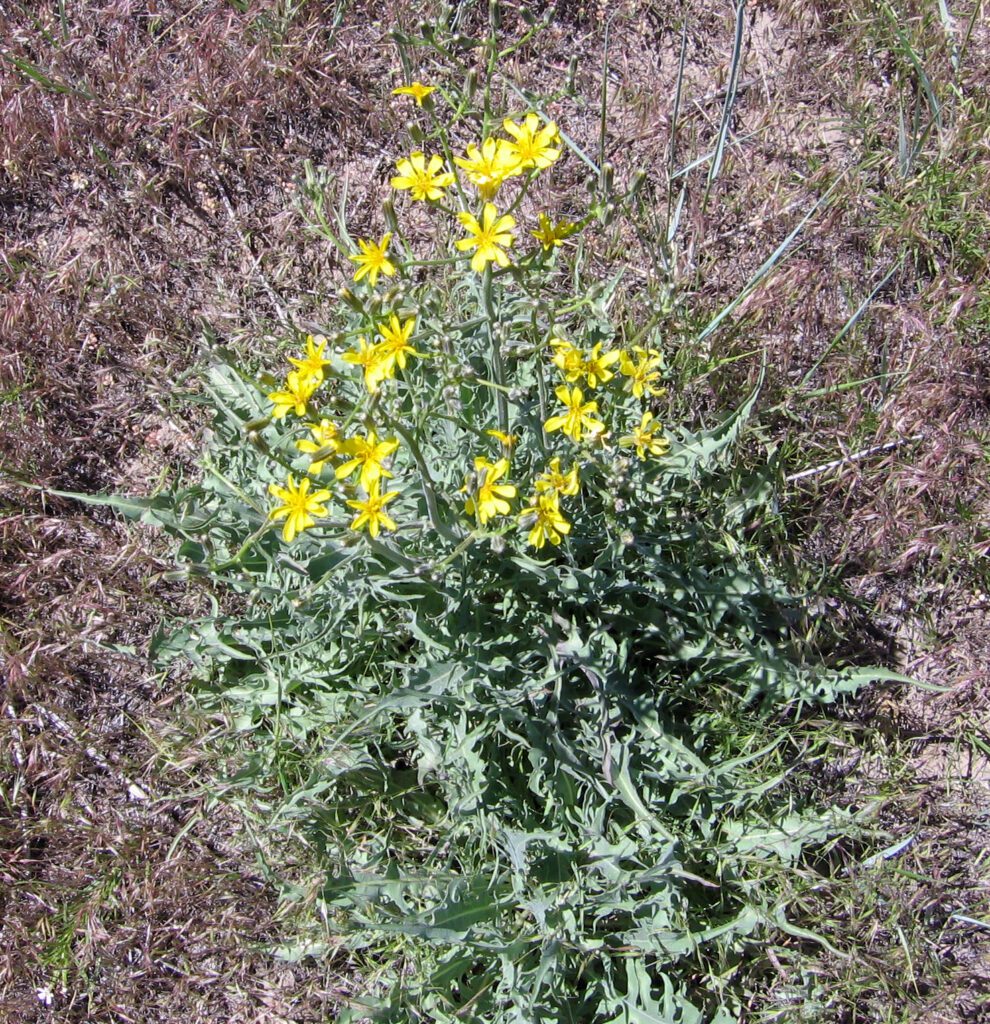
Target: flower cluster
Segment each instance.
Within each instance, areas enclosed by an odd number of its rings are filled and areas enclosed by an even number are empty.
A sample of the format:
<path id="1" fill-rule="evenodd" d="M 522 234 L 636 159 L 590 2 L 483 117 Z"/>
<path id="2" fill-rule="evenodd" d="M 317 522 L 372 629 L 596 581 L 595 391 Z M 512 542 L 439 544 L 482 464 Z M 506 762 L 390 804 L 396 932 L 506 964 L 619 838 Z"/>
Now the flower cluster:
<path id="1" fill-rule="evenodd" d="M 269 393 L 272 420 L 299 417 L 307 435 L 294 441 L 296 451 L 309 459 L 299 480 L 290 472 L 284 485 L 270 484 L 270 493 L 278 502 L 269 515 L 273 521 L 283 520 L 282 537 L 289 542 L 328 516 L 328 503 L 336 496 L 355 513 L 349 527 L 377 538 L 381 531 L 399 528 L 386 507 L 401 495 L 399 490 L 384 490 L 398 458 L 422 470 L 424 491 L 429 489 L 423 457 L 414 439 L 423 424 L 401 426 L 406 404 L 422 380 L 405 376 L 411 360 L 422 360 L 428 390 L 443 388 L 443 368 L 458 367 L 437 344 L 431 354 L 414 346 L 422 308 L 409 315 L 374 294 L 367 301 L 354 297 L 353 309 L 362 311 L 362 323 L 350 332 L 351 345 L 336 348 L 336 365 L 323 335 L 307 336 L 303 352 L 291 358 L 284 386 Z M 643 403 L 662 394 L 663 362 L 659 350 L 637 346 L 609 348 L 600 340 L 583 349 L 555 329 L 544 348 L 559 379 L 553 391 L 560 407 L 544 415 L 539 449 L 552 449 L 533 466 L 534 449 L 523 432 L 510 433 L 508 403 L 502 400 L 497 427 L 482 431 L 500 446 L 497 455 L 474 455 L 458 495 L 477 533 L 503 534 L 502 519 L 518 525 L 534 549 L 560 545 L 573 529 L 565 503 L 581 496 L 581 472 L 599 466 L 612 438 L 605 418 L 615 421 L 627 401 L 622 392 Z M 454 252 L 468 255 L 473 273 L 508 267 L 518 221 L 511 211 L 500 213 L 494 202 L 510 180 L 521 181 L 521 189 L 507 209 L 517 211 L 532 179 L 555 163 L 563 153 L 557 125 L 529 112 L 519 121 L 503 120 L 504 138 L 486 137 L 447 164 L 442 156 L 418 150 L 398 160 L 391 187 L 451 215 L 443 200 L 455 184 L 462 201 L 476 195 L 477 207 L 455 212 L 466 237 L 452 239 Z M 356 252 L 345 252 L 356 267 L 352 277 L 374 291 L 381 277 L 407 280 L 395 294 L 405 294 L 422 279 L 395 218 L 380 239 L 358 238 Z M 633 448 L 640 460 L 663 456 L 670 447 L 652 411 L 639 409 L 637 422 L 618 438 L 618 446 Z M 558 248 L 582 226 L 540 214 L 532 234 L 545 254 Z M 330 366 L 343 374 L 331 402 L 335 415 L 327 416 L 314 403 Z M 409 97 L 432 114 L 434 88 L 415 81 L 392 92 Z M 533 474 L 519 506 L 520 488 L 513 480 L 513 460 L 518 454 Z M 396 438 L 383 436 L 373 424 L 384 411 L 408 445 L 402 450 Z M 483 320 L 489 345 L 501 345 L 489 296 Z M 552 450 L 565 439 L 577 447 L 569 460 Z M 521 265 L 522 271 L 545 266 L 538 254 Z M 343 363 L 361 373 L 350 385 Z M 384 387 L 401 376 L 405 387 Z M 511 391 L 501 376 L 494 388 Z M 484 291 L 490 296 L 492 277 L 487 277 Z M 436 523 L 436 494 L 430 511 Z M 364 426 L 350 430 L 352 419 Z"/>
<path id="2" fill-rule="evenodd" d="M 365 386 L 369 394 L 375 394 L 383 381 L 394 378 L 396 369 L 405 369 L 408 355 L 421 357 L 425 354 L 418 351 L 410 344 L 410 338 L 415 326 L 415 318 L 410 318 L 401 324 L 397 315 L 392 314 L 388 324 L 378 325 L 379 342 L 370 346 L 364 337 L 359 337 L 357 349 L 344 354 L 343 360 L 362 368 Z"/>
<path id="3" fill-rule="evenodd" d="M 366 528 L 372 537 L 377 537 L 381 529 L 396 530 L 396 524 L 385 511 L 385 506 L 400 494 L 397 490 L 381 493 L 381 480 L 391 478 L 390 461 L 399 446 L 395 439 L 380 440 L 373 428 L 346 438 L 337 424 L 326 417 L 306 424 L 310 436 L 294 442 L 298 451 L 310 457 L 307 473 L 298 483 L 290 472 L 285 485 L 270 484 L 269 493 L 281 502 L 268 514 L 271 520 L 284 519 L 282 536 L 287 543 L 328 515 L 326 504 L 333 496 L 329 489 L 310 490 L 312 477 L 319 477 L 329 463 L 335 462 L 334 479 L 353 490 L 353 483 L 345 483 L 354 477 L 364 496 L 347 499 L 345 504 L 359 512 L 349 526 L 357 532 Z M 311 399 L 324 380 L 324 368 L 332 363 L 323 356 L 327 340 L 321 336 L 308 336 L 302 357 L 288 359 L 298 369 L 288 372 L 285 389 L 269 393 L 273 419 L 284 419 L 290 412 L 301 418 L 311 415 Z M 369 391 L 384 379 L 394 376 L 395 367 L 404 368 L 407 354 L 418 354 L 408 342 L 415 323 L 413 318 L 402 324 L 393 313 L 389 323 L 379 326 L 381 341 L 369 350 L 376 354 L 362 366 Z M 342 357 L 349 362 L 359 362 L 352 352 Z"/>
<path id="4" fill-rule="evenodd" d="M 471 253 L 471 268 L 480 274 L 492 263 L 503 269 L 511 264 L 507 251 L 515 240 L 516 219 L 509 214 L 500 214 L 493 201 L 506 182 L 514 178 L 528 178 L 552 166 L 562 154 L 559 132 L 554 122 L 543 123 L 536 113 L 528 113 L 519 124 L 508 118 L 502 122 L 507 138 L 485 137 L 480 144 L 468 143 L 464 156 L 454 156 L 453 163 L 463 171 L 468 183 L 477 193 L 481 205 L 479 213 L 461 209 L 456 215 L 468 235 L 454 243 L 459 251 Z M 418 150 L 396 162 L 397 174 L 390 179 L 393 189 L 408 192 L 414 201 L 439 202 L 457 181 L 455 172 L 445 165 L 442 157 Z M 531 232 L 544 250 L 552 250 L 577 231 L 578 227 L 567 220 L 554 224 L 544 212 L 538 218 L 538 229 Z M 418 96 L 415 91 L 427 88 L 418 83 L 394 91 Z M 366 252 L 354 260 L 372 258 Z"/>
<path id="5" fill-rule="evenodd" d="M 606 437 L 606 425 L 600 418 L 597 400 L 586 401 L 582 387 L 566 385 L 582 383 L 593 390 L 611 381 L 616 375 L 611 368 L 617 364 L 627 390 L 637 398 L 662 396 L 665 391 L 654 384 L 661 377 L 662 357 L 658 351 L 634 346 L 631 354 L 623 350 L 602 351 L 603 343 L 596 343 L 589 351 L 579 349 L 566 339 L 555 337 L 550 340 L 552 360 L 565 382 L 554 391 L 564 410 L 548 418 L 543 425 L 547 434 L 558 430 L 578 444 L 587 437 L 590 441 Z M 649 410 L 642 414 L 640 425 L 618 440 L 621 447 L 634 447 L 640 460 L 644 460 L 648 455 L 661 456 L 669 450 L 669 443 L 660 433 L 662 425 Z"/>

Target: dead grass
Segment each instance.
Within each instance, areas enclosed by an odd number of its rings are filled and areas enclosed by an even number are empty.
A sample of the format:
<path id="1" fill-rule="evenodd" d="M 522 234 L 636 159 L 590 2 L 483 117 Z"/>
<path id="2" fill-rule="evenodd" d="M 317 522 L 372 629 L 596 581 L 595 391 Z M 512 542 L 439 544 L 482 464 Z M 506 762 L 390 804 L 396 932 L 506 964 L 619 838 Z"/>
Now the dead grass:
<path id="1" fill-rule="evenodd" d="M 598 259 L 631 264 L 643 285 L 669 285 L 676 301 L 664 326 L 679 356 L 680 412 L 698 418 L 733 401 L 755 377 L 758 349 L 771 360 L 763 419 L 794 472 L 891 440 L 921 439 L 801 482 L 786 498 L 792 543 L 808 580 L 824 571 L 836 596 L 831 607 L 883 634 L 897 666 L 948 691 L 872 698 L 858 710 L 864 768 L 848 781 L 849 801 L 902 786 L 911 793 L 889 813 L 895 835 L 917 834 L 909 870 L 926 881 L 856 879 L 890 913 L 880 921 L 850 915 L 855 886 L 808 898 L 807 915 L 838 945 L 859 951 L 859 974 L 836 962 L 825 977 L 850 994 L 837 1019 L 888 1019 L 852 1015 L 857 991 L 871 1008 L 888 995 L 901 1020 L 976 1020 L 987 972 L 985 933 L 952 915 L 986 918 L 982 828 L 986 745 L 988 488 L 987 228 L 990 22 L 979 14 L 959 68 L 935 5 L 896 4 L 896 15 L 939 99 L 943 124 L 904 166 L 897 123 L 926 101 L 919 76 L 880 1 L 843 6 L 778 2 L 751 11 L 726 163 L 707 203 L 696 185 L 687 194 L 671 279 L 656 281 L 650 239 L 604 234 Z M 354 224 L 375 226 L 403 116 L 381 101 L 401 75 L 387 29 L 413 17 L 389 6 L 173 0 L 156 3 L 72 3 L 0 5 L 0 339 L 0 458 L 5 473 L 68 491 L 146 490 L 191 466 L 202 426 L 175 397 L 180 377 L 201 348 L 203 328 L 262 362 L 286 338 L 285 324 L 327 324 L 344 272 L 326 246 L 302 234 L 293 208 L 305 158 L 347 179 Z M 332 966 L 277 967 L 264 949 L 278 934 L 274 899 L 235 815 L 205 807 L 195 773 L 218 771 L 200 746 L 162 757 L 156 738 L 174 721 L 181 682 L 151 676 L 142 655 L 159 621 L 195 598 L 167 581 L 152 538 L 126 531 L 107 514 L 4 483 L 0 546 L 1 667 L 4 675 L 2 829 L 4 899 L 0 1005 L 11 1021 L 299 1021 L 325 1019 L 335 983 Z M 662 217 L 668 208 L 672 102 L 681 42 L 681 12 L 637 3 L 583 4 L 559 3 L 551 27 L 504 67 L 506 77 L 552 93 L 577 54 L 576 94 L 551 110 L 581 145 L 596 153 L 606 24 L 609 124 L 604 146 L 620 183 L 645 167 L 644 194 Z M 732 51 L 732 12 L 688 4 L 684 97 L 674 167 L 710 149 L 717 132 Z M 787 265 L 746 301 L 733 325 L 694 346 L 697 330 L 732 297 L 829 184 L 845 177 Z M 587 171 L 571 160 L 544 201 L 567 216 L 585 201 Z M 837 345 L 829 347 L 858 306 L 890 270 L 869 309 Z M 464 6 L 462 32 L 484 25 L 487 5 Z M 521 7 L 507 6 L 505 33 L 522 32 Z M 959 42 L 973 5 L 954 11 Z M 956 1018 L 933 1008 L 940 997 L 959 1006 Z M 51 1009 L 36 993 L 53 988 Z"/>

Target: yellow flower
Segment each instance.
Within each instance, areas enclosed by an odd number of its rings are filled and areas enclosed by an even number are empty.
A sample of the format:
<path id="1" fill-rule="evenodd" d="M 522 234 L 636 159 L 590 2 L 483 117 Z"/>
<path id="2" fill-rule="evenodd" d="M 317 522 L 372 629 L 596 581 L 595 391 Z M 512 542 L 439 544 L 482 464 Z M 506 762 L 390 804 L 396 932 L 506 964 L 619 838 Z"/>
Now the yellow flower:
<path id="1" fill-rule="evenodd" d="M 411 153 L 409 158 L 402 158 L 396 163 L 399 174 L 391 178 L 391 186 L 398 190 L 410 190 L 412 199 L 417 200 L 440 200 L 443 196 L 444 190 L 455 182 L 454 172 L 442 171 L 443 161 L 439 155 L 431 156 L 427 165 L 425 154 L 419 150 Z"/>
<path id="2" fill-rule="evenodd" d="M 659 379 L 661 375 L 659 371 L 663 364 L 662 355 L 658 351 L 635 346 L 632 351 L 637 357 L 635 361 L 626 351 L 621 354 L 620 371 L 627 378 L 626 387 L 636 398 L 642 398 L 644 394 L 659 396 L 663 395 L 666 389 L 654 387 L 653 382 Z"/>
<path id="3" fill-rule="evenodd" d="M 558 496 L 573 496 L 579 493 L 579 472 L 576 462 L 566 474 L 560 469 L 560 458 L 553 458 L 550 462 L 548 469 L 537 477 L 534 486 L 538 493 L 556 494 Z"/>
<path id="4" fill-rule="evenodd" d="M 418 107 L 423 107 L 423 100 L 433 92 L 436 87 L 427 86 L 415 80 L 411 85 L 399 87 L 391 91 L 393 96 L 409 95 L 414 98 Z"/>
<path id="5" fill-rule="evenodd" d="M 605 431 L 605 424 L 597 418 L 598 406 L 596 401 L 584 403 L 582 390 L 577 387 L 569 390 L 565 384 L 554 390 L 557 397 L 565 406 L 567 411 L 563 414 L 550 417 L 544 424 L 544 429 L 549 433 L 559 429 L 576 442 L 581 442 L 584 430 L 594 437 Z"/>
<path id="6" fill-rule="evenodd" d="M 507 433 L 497 429 L 489 429 L 484 432 L 500 442 L 506 454 L 510 456 L 519 439 L 519 434 Z"/>
<path id="7" fill-rule="evenodd" d="M 608 368 L 620 359 L 621 352 L 617 351 L 611 351 L 604 354 L 601 353 L 602 343 L 596 343 L 589 354 L 583 358 L 583 372 L 588 385 L 592 388 L 597 387 L 598 383 L 607 383 L 615 375 Z"/>
<path id="8" fill-rule="evenodd" d="M 338 427 L 328 419 L 322 419 L 319 424 L 309 424 L 309 429 L 313 438 L 296 441 L 296 446 L 299 451 L 313 455 L 317 453 L 323 453 L 320 457 L 311 462 L 307 472 L 313 475 L 319 475 L 329 457 L 340 450 L 340 437 Z"/>
<path id="9" fill-rule="evenodd" d="M 566 381 L 573 383 L 584 377 L 584 359 L 581 351 L 570 342 L 563 338 L 555 337 L 550 340 L 550 344 L 553 351 L 552 361 L 562 373 Z"/>
<path id="10" fill-rule="evenodd" d="M 520 511 L 519 518 L 522 526 L 529 529 L 528 542 L 538 550 L 542 548 L 548 540 L 552 545 L 560 545 L 564 535 L 570 534 L 571 525 L 560 512 L 558 495 L 552 491 L 532 496 L 530 505 Z"/>
<path id="11" fill-rule="evenodd" d="M 393 366 L 397 363 L 400 369 L 404 369 L 406 365 L 406 355 L 424 356 L 408 343 L 415 325 L 415 317 L 410 318 L 400 325 L 398 317 L 392 313 L 388 325 L 379 326 L 379 336 L 382 342 L 375 347 L 380 351 L 380 358 L 391 362 Z M 394 374 L 390 372 L 386 375 L 390 377 Z"/>
<path id="12" fill-rule="evenodd" d="M 474 144 L 469 144 L 466 149 L 466 158 L 455 157 L 453 162 L 466 171 L 469 180 L 478 188 L 481 198 L 486 201 L 492 199 L 506 178 L 520 172 L 521 168 L 519 162 L 509 149 L 510 144 L 503 140 L 488 138 L 483 141 L 481 148 Z"/>
<path id="13" fill-rule="evenodd" d="M 629 435 L 620 438 L 620 445 L 628 447 L 635 446 L 639 460 L 645 460 L 647 452 L 655 456 L 662 456 L 669 450 L 670 444 L 663 436 L 656 436 L 655 431 L 662 429 L 662 425 L 659 421 L 655 421 L 651 412 L 647 411 L 642 414 L 640 425 Z"/>
<path id="14" fill-rule="evenodd" d="M 471 259 L 471 268 L 480 274 L 489 262 L 495 262 L 501 267 L 509 266 L 509 259 L 502 247 L 508 247 L 513 241 L 511 230 L 516 223 L 513 217 L 506 215 L 499 217 L 493 204 L 485 202 L 481 223 L 471 214 L 463 211 L 458 213 L 458 217 L 464 227 L 471 233 L 472 237 L 456 241 L 455 246 L 460 251 L 476 249 Z"/>
<path id="15" fill-rule="evenodd" d="M 358 239 L 358 245 L 362 251 L 358 254 L 349 255 L 349 259 L 360 265 L 354 275 L 354 280 L 359 281 L 362 277 L 367 276 L 372 287 L 376 286 L 379 273 L 383 273 L 388 277 L 394 276 L 396 272 L 395 266 L 388 258 L 386 254 L 392 236 L 390 232 L 385 234 L 379 243 L 362 239 Z"/>
<path id="16" fill-rule="evenodd" d="M 372 486 L 376 484 L 381 477 L 391 478 L 392 474 L 384 467 L 384 460 L 398 448 L 397 440 L 377 441 L 376 434 L 372 429 L 365 438 L 358 436 L 343 442 L 340 447 L 340 453 L 350 458 L 335 470 L 335 475 L 338 480 L 342 480 L 351 475 L 355 470 L 360 469 L 359 482 L 366 492 L 371 492 Z"/>
<path id="17" fill-rule="evenodd" d="M 307 477 L 303 477 L 298 486 L 290 472 L 285 488 L 273 483 L 269 485 L 269 493 L 283 503 L 269 513 L 269 519 L 274 521 L 284 517 L 282 536 L 286 543 L 291 543 L 298 534 L 315 524 L 315 517 L 323 517 L 327 515 L 327 509 L 323 503 L 331 498 L 330 490 L 322 489 L 309 494 L 311 480 Z"/>
<path id="18" fill-rule="evenodd" d="M 370 395 L 376 393 L 382 381 L 394 376 L 394 359 L 387 358 L 381 345 L 369 345 L 363 336 L 358 338 L 358 350 L 344 353 L 343 360 L 363 368 L 365 386 Z"/>
<path id="19" fill-rule="evenodd" d="M 570 342 L 561 338 L 552 338 L 550 343 L 554 353 L 552 359 L 568 383 L 574 383 L 583 378 L 591 388 L 597 387 L 599 383 L 605 383 L 614 377 L 614 373 L 608 368 L 620 359 L 620 352 L 613 351 L 602 354 L 602 343 L 596 343 L 588 354 L 578 349 Z"/>
<path id="20" fill-rule="evenodd" d="M 300 371 L 290 371 L 287 376 L 286 386 L 284 390 L 268 393 L 268 399 L 273 402 L 275 407 L 272 412 L 272 418 L 277 420 L 285 417 L 290 410 L 299 416 L 305 415 L 307 403 L 319 385 L 319 381 L 312 376 L 303 375 Z"/>
<path id="21" fill-rule="evenodd" d="M 469 516 L 476 514 L 479 523 L 483 526 L 496 515 L 507 515 L 511 510 L 507 499 L 515 497 L 517 492 L 515 486 L 507 483 L 501 484 L 496 483 L 508 472 L 509 464 L 507 459 L 499 459 L 493 464 L 482 456 L 474 459 L 474 474 L 459 492 L 468 494 L 465 504 L 465 510 Z"/>
<path id="22" fill-rule="evenodd" d="M 561 155 L 558 130 L 554 122 L 549 122 L 540 129 L 540 118 L 534 113 L 528 113 L 521 125 L 506 118 L 503 123 L 504 130 L 515 140 L 506 143 L 509 151 L 523 168 L 545 169 L 553 164 Z"/>
<path id="23" fill-rule="evenodd" d="M 306 341 L 306 347 L 301 359 L 289 357 L 288 361 L 295 366 L 302 377 L 312 378 L 318 383 L 323 381 L 324 377 L 323 367 L 331 365 L 331 361 L 324 358 L 323 353 L 328 340 L 322 335 L 308 335 Z"/>
<path id="24" fill-rule="evenodd" d="M 368 497 L 364 500 L 349 500 L 345 503 L 359 512 L 350 525 L 350 530 L 359 531 L 366 526 L 371 536 L 376 538 L 382 527 L 389 530 L 397 529 L 396 523 L 384 510 L 384 506 L 398 496 L 399 492 L 395 490 L 380 495 L 380 483 L 377 479 L 373 485 L 366 489 Z"/>
<path id="25" fill-rule="evenodd" d="M 578 231 L 578 226 L 566 220 L 560 220 L 555 225 L 545 213 L 540 213 L 538 219 L 539 226 L 537 230 L 530 233 L 540 243 L 545 251 L 562 245 L 564 240 Z"/>

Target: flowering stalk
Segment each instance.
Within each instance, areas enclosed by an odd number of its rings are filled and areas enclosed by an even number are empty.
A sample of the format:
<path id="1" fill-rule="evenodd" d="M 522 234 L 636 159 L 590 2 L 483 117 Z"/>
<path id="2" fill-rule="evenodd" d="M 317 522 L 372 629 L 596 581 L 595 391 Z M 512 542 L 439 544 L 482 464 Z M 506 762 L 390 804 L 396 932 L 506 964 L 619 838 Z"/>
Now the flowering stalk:
<path id="1" fill-rule="evenodd" d="M 449 528 L 444 522 L 440 514 L 436 498 L 436 490 L 427 464 L 415 436 L 400 423 L 388 417 L 390 427 L 401 436 L 419 469 L 424 497 L 426 501 L 428 513 L 433 528 L 450 540 L 451 532 Z"/>
<path id="2" fill-rule="evenodd" d="M 496 399 L 499 429 L 507 433 L 509 428 L 507 392 L 504 363 L 502 357 L 501 346 L 496 329 L 497 325 L 493 299 L 493 287 L 492 268 L 490 264 L 485 267 L 482 283 L 482 292 L 484 307 L 487 319 L 489 340 L 492 356 L 493 376 L 497 385 L 496 392 Z"/>

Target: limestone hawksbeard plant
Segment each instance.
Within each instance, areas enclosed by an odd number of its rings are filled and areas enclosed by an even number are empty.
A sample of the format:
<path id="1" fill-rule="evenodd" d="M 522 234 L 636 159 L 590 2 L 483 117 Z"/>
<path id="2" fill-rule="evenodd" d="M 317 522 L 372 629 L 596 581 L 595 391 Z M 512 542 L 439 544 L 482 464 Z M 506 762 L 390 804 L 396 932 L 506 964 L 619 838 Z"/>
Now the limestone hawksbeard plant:
<path id="1" fill-rule="evenodd" d="M 820 667 L 802 646 L 796 602 L 749 539 L 774 499 L 770 471 L 737 471 L 733 450 L 757 401 L 758 383 L 735 411 L 704 424 L 685 408 L 667 368 L 688 329 L 671 313 L 674 277 L 644 280 L 592 255 L 622 249 L 608 233 L 635 212 L 634 195 L 567 140 L 566 104 L 525 104 L 493 87 L 499 48 L 492 34 L 483 88 L 465 68 L 383 86 L 383 101 L 414 121 L 412 138 L 393 140 L 383 206 L 347 208 L 344 187 L 308 163 L 297 192 L 306 227 L 325 244 L 337 276 L 330 297 L 306 311 L 306 324 L 250 371 L 220 350 L 201 387 L 215 415 L 202 481 L 145 507 L 183 541 L 178 553 L 188 579 L 215 589 L 217 612 L 155 641 L 157 657 L 192 663 L 211 707 L 224 710 L 246 765 L 234 787 L 312 848 L 316 884 L 286 888 L 309 900 L 320 928 L 297 945 L 356 965 L 356 1015 L 407 1021 L 734 1021 L 713 1000 L 753 957 L 754 944 L 788 923 L 773 880 L 844 825 L 840 811 L 795 805 L 787 788 L 759 773 L 779 748 L 751 724 L 760 706 L 781 722 L 796 704 L 832 699 L 860 678 Z M 594 167 L 590 198 L 547 208 L 562 173 L 580 173 Z M 708 969 L 719 984 L 698 985 Z"/>

